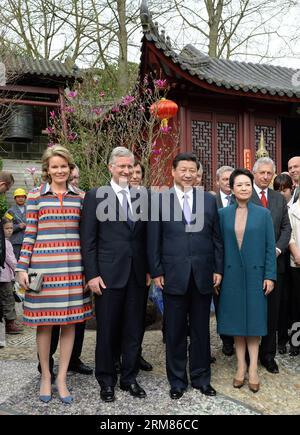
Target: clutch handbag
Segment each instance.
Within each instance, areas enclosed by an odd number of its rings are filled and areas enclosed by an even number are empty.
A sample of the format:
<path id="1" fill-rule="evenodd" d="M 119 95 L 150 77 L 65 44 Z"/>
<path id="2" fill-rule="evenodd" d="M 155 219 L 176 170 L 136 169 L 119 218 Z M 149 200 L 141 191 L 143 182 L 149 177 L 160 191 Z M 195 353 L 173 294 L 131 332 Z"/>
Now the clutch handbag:
<path id="1" fill-rule="evenodd" d="M 29 290 L 35 292 L 35 293 L 39 293 L 41 291 L 43 279 L 43 273 L 38 272 L 31 270 L 30 269 L 28 274 L 29 280 Z"/>

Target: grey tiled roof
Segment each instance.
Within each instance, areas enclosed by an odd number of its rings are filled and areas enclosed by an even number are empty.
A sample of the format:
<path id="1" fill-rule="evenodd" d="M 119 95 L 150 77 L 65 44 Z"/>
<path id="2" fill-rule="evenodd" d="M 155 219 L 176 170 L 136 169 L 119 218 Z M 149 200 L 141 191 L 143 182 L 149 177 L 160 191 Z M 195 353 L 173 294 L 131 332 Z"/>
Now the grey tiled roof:
<path id="1" fill-rule="evenodd" d="M 204 54 L 191 45 L 187 45 L 179 54 L 172 49 L 170 39 L 164 35 L 164 31 L 159 32 L 157 23 L 154 24 L 148 9 L 147 2 L 143 0 L 141 8 L 141 19 L 144 35 L 147 41 L 154 43 L 157 49 L 163 51 L 164 55 L 169 58 L 183 70 L 199 79 L 211 84 L 233 90 L 282 96 L 295 97 L 300 98 L 300 72 L 297 80 L 293 78 L 298 71 L 294 69 L 266 64 L 259 64 L 212 58 Z"/>
<path id="2" fill-rule="evenodd" d="M 18 73 L 19 74 L 29 74 L 43 76 L 60 77 L 69 78 L 73 78 L 77 76 L 77 72 L 78 70 L 77 66 L 69 62 L 62 63 L 62 62 L 54 60 L 38 59 L 34 59 L 30 57 L 20 56 L 14 56 L 9 59 L 9 65 L 6 61 L 6 67 L 10 70 Z"/>

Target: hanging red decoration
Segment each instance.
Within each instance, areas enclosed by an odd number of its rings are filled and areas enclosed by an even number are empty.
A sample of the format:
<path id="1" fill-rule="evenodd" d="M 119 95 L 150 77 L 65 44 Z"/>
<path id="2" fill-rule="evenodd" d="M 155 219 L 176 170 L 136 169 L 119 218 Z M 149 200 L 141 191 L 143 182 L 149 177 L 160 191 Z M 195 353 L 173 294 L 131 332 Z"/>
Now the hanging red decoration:
<path id="1" fill-rule="evenodd" d="M 178 106 L 174 101 L 166 99 L 167 98 L 161 98 L 159 102 L 157 102 L 153 103 L 150 107 L 150 113 L 161 120 L 161 127 L 165 129 L 168 125 L 168 120 L 176 115 L 176 114 L 178 110 Z"/>

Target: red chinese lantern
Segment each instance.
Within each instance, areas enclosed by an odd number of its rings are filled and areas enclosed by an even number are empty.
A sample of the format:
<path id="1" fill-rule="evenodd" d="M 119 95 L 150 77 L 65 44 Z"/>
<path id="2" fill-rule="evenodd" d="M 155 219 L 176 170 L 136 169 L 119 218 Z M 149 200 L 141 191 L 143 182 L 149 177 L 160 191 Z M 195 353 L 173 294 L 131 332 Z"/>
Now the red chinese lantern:
<path id="1" fill-rule="evenodd" d="M 153 103 L 150 107 L 150 113 L 161 120 L 161 127 L 164 128 L 168 126 L 168 120 L 176 115 L 176 114 L 178 110 L 178 106 L 174 101 L 166 99 L 167 98 L 161 98 L 159 102 L 157 102 Z"/>

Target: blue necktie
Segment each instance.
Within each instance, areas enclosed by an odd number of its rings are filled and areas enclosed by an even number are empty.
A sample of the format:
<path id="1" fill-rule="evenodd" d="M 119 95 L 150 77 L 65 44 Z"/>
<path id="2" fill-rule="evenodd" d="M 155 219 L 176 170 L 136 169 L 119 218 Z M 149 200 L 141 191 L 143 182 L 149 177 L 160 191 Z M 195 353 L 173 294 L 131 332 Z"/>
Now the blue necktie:
<path id="1" fill-rule="evenodd" d="M 231 195 L 228 195 L 224 197 L 227 199 L 227 206 L 229 206 L 231 201 Z"/>
<path id="2" fill-rule="evenodd" d="M 127 199 L 127 194 L 126 190 L 122 190 L 119 192 L 123 195 L 122 202 L 122 208 L 126 218 L 126 222 L 127 222 L 131 229 L 133 229 L 134 225 L 134 223 L 130 218 L 131 212 L 128 200 Z"/>
<path id="3" fill-rule="evenodd" d="M 191 215 L 192 215 L 190 207 L 188 200 L 188 195 L 186 194 L 184 194 L 183 199 L 183 212 L 185 219 L 188 224 L 190 224 L 191 220 Z"/>

